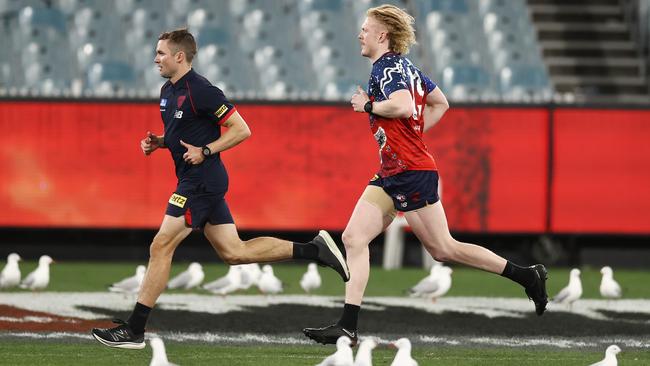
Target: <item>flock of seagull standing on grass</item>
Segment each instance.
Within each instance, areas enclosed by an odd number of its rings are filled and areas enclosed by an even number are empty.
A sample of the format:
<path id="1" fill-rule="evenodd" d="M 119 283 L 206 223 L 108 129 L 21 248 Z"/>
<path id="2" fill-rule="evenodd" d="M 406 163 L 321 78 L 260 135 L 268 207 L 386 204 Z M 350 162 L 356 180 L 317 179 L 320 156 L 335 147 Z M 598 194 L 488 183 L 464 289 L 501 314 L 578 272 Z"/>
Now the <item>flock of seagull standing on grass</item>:
<path id="1" fill-rule="evenodd" d="M 364 338 L 359 346 L 355 358 L 351 345 L 351 341 L 347 336 L 342 336 L 337 340 L 335 352 L 324 359 L 315 366 L 372 366 L 372 350 L 379 345 L 379 341 L 372 337 Z M 411 342 L 406 338 L 401 338 L 396 341 L 390 343 L 386 346 L 393 348 L 397 348 L 397 351 L 390 366 L 418 366 L 417 361 L 411 357 Z M 174 366 L 175 364 L 169 362 L 163 340 L 157 337 L 150 339 L 150 343 L 152 350 L 152 358 L 149 366 Z"/>
<path id="2" fill-rule="evenodd" d="M 167 288 L 188 290 L 200 286 L 211 293 L 223 296 L 256 286 L 262 294 L 273 295 L 283 292 L 283 282 L 274 275 L 273 268 L 268 264 L 261 267 L 256 263 L 230 266 L 226 275 L 211 282 L 201 285 L 206 277 L 202 266 L 198 262 L 192 262 L 187 269 L 169 280 Z M 49 255 L 40 256 L 37 268 L 22 279 L 19 263 L 22 259 L 17 253 L 10 253 L 7 258 L 7 262 L 0 274 L 0 289 L 8 289 L 16 287 L 37 291 L 46 289 L 50 280 L 50 264 L 55 262 Z M 408 290 L 410 296 L 429 298 L 434 302 L 448 292 L 452 284 L 451 274 L 453 270 L 449 267 L 437 263 L 430 269 L 430 274 Z M 339 365 L 351 365 L 358 366 L 371 365 L 371 350 L 377 346 L 377 341 L 370 337 L 361 343 L 354 361 L 348 337 L 341 337 L 337 342 L 337 351 L 322 361 L 318 366 Z M 574 302 L 581 298 L 583 291 L 579 268 L 570 270 L 569 283 L 550 300 L 554 303 L 565 304 L 570 310 Z M 134 275 L 114 283 L 108 287 L 109 291 L 114 292 L 135 294 L 139 292 L 146 270 L 146 266 L 138 265 Z M 602 297 L 608 299 L 617 299 L 622 297 L 621 286 L 614 280 L 612 268 L 605 266 L 601 270 L 602 277 L 599 290 Z M 305 292 L 309 293 L 320 288 L 322 281 L 316 263 L 310 263 L 301 278 L 300 285 Z M 407 338 L 403 338 L 393 343 L 398 351 L 391 366 L 418 365 L 411 357 L 411 343 Z M 154 353 L 150 366 L 173 365 L 167 361 L 163 342 L 157 337 L 150 341 Z M 617 345 L 607 347 L 605 359 L 590 366 L 617 366 L 616 356 L 621 350 Z"/>
<path id="3" fill-rule="evenodd" d="M 253 286 L 257 286 L 261 293 L 271 295 L 283 292 L 283 283 L 274 273 L 271 265 L 260 266 L 256 263 L 230 266 L 226 275 L 210 282 L 202 284 L 206 276 L 200 263 L 191 262 L 187 269 L 169 280 L 167 287 L 171 289 L 190 289 L 200 287 L 212 293 L 224 296 L 238 291 L 247 290 Z M 39 258 L 38 267 L 21 280 L 21 273 L 18 262 L 23 259 L 16 253 L 10 253 L 7 258 L 7 262 L 0 274 L 0 289 L 8 289 L 16 287 L 33 290 L 43 290 L 48 286 L 50 279 L 50 264 L 54 262 L 50 256 L 44 255 Z M 434 302 L 448 292 L 452 284 L 452 268 L 439 264 L 431 267 L 430 274 L 422 279 L 414 286 L 408 290 L 409 296 L 429 298 Z M 568 285 L 561 290 L 550 300 L 554 303 L 563 304 L 570 309 L 575 301 L 581 298 L 583 290 L 579 269 L 574 268 L 570 272 Z M 107 288 L 110 292 L 138 293 L 146 271 L 146 267 L 138 264 L 134 275 L 114 283 Z M 602 297 L 606 299 L 617 299 L 622 297 L 622 288 L 613 277 L 613 271 L 608 265 L 600 270 L 602 277 L 599 290 Z M 316 263 L 310 263 L 299 282 L 302 289 L 308 294 L 321 287 L 322 281 Z"/>
<path id="4" fill-rule="evenodd" d="M 351 345 L 351 341 L 347 336 L 342 336 L 337 340 L 335 352 L 324 359 L 315 366 L 372 366 L 372 350 L 378 346 L 379 342 L 376 338 L 370 337 L 365 338 L 361 341 L 355 357 Z M 406 338 L 401 338 L 394 342 L 390 342 L 387 346 L 395 349 L 396 347 L 397 351 L 390 365 L 393 366 L 418 366 L 417 361 L 412 357 L 411 352 L 412 346 L 410 340 Z M 152 348 L 152 358 L 149 366 L 178 366 L 169 362 L 163 341 L 159 337 L 155 337 L 150 340 L 150 344 Z M 618 364 L 616 355 L 622 350 L 616 345 L 610 345 L 606 350 L 604 359 L 588 366 L 617 366 Z"/>

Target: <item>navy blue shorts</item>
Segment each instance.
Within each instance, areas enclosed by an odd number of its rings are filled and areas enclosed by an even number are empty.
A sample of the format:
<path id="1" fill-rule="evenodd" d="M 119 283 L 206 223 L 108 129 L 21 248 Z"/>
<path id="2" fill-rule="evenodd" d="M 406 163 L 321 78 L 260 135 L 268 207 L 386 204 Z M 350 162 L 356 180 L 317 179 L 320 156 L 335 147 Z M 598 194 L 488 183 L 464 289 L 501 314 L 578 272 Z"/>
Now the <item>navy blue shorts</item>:
<path id="1" fill-rule="evenodd" d="M 214 225 L 234 223 L 233 219 L 224 197 L 226 192 L 207 192 L 204 186 L 182 182 L 178 185 L 176 190 L 169 199 L 166 214 L 175 217 L 185 216 L 186 225 L 195 229 L 203 229 L 206 223 Z"/>
<path id="2" fill-rule="evenodd" d="M 437 171 L 427 171 L 411 170 L 390 177 L 382 178 L 377 175 L 368 183 L 371 185 L 381 187 L 392 199 L 396 210 L 403 212 L 415 210 L 439 201 L 438 190 L 438 175 Z"/>

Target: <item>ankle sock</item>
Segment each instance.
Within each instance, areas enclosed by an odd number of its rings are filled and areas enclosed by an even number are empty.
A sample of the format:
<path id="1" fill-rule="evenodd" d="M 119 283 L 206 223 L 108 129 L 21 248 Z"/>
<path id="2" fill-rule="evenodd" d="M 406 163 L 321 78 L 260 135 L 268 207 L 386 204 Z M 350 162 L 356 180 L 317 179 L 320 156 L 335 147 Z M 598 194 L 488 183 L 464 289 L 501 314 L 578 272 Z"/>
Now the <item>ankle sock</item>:
<path id="1" fill-rule="evenodd" d="M 132 313 L 127 322 L 132 331 L 136 334 L 140 334 L 144 333 L 147 320 L 152 308 L 137 302 Z"/>
<path id="2" fill-rule="evenodd" d="M 508 278 L 515 282 L 519 283 L 521 286 L 526 287 L 530 285 L 534 282 L 535 278 L 535 273 L 533 269 L 528 267 L 522 267 L 509 261 L 507 261 L 506 265 L 503 272 L 501 276 Z"/>
<path id="3" fill-rule="evenodd" d="M 318 248 L 315 244 L 311 243 L 303 243 L 293 242 L 293 252 L 292 259 L 299 259 L 314 260 L 318 259 Z"/>
<path id="4" fill-rule="evenodd" d="M 357 331 L 357 327 L 358 315 L 360 310 L 360 306 L 355 305 L 346 303 L 344 306 L 343 313 L 341 319 L 336 323 L 347 330 L 354 332 Z"/>

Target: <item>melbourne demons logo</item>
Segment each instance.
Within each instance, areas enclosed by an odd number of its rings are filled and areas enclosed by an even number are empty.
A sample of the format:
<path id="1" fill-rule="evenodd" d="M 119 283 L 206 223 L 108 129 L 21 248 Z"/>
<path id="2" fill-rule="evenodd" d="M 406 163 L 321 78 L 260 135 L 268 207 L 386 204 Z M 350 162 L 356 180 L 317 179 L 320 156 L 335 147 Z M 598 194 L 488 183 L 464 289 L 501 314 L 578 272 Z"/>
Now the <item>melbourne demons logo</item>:
<path id="1" fill-rule="evenodd" d="M 387 138 L 384 129 L 380 126 L 377 131 L 374 135 L 375 140 L 376 140 L 379 146 L 379 158 L 381 163 L 383 163 L 382 153 L 382 149 L 386 146 Z"/>
<path id="2" fill-rule="evenodd" d="M 377 131 L 374 135 L 374 137 L 377 142 L 379 146 L 380 150 L 384 148 L 386 144 L 387 138 L 384 129 L 380 126 Z"/>

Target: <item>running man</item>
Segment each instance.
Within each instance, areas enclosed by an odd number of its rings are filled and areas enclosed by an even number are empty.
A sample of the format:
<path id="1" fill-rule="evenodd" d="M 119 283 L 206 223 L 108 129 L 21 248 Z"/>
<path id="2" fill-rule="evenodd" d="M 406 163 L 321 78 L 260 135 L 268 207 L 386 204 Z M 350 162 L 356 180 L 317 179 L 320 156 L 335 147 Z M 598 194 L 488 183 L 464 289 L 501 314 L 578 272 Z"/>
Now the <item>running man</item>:
<path id="1" fill-rule="evenodd" d="M 391 223 L 397 211 L 403 212 L 414 233 L 432 256 L 438 261 L 458 263 L 504 276 L 522 285 L 528 297 L 534 301 L 537 315 L 542 315 L 546 308 L 547 296 L 545 285 L 547 274 L 545 267 L 540 264 L 529 267 L 521 267 L 480 246 L 456 241 L 450 234 L 442 204 L 438 196 L 438 174 L 435 162 L 423 141 L 422 134 L 439 122 L 449 105 L 442 91 L 404 55 L 415 42 L 414 19 L 404 11 L 392 5 L 383 5 L 368 10 L 358 38 L 361 46 L 361 55 L 370 59 L 373 64 L 367 91 L 360 89 L 350 98 L 354 112 L 368 113 L 371 130 L 379 146 L 381 169 L 370 181 L 359 199 L 343 234 L 351 280 L 346 285 L 345 302 L 341 318 L 337 323 L 323 328 L 304 328 L 304 334 L 319 343 L 334 344 L 338 337 L 346 335 L 357 343 L 357 320 L 369 275 L 369 243 Z"/>
<path id="2" fill-rule="evenodd" d="M 349 271 L 343 254 L 326 231 L 321 231 L 310 243 L 294 243 L 270 237 L 260 237 L 245 242 L 240 239 L 225 198 L 228 187 L 228 176 L 219 154 L 239 144 L 251 135 L 249 127 L 233 105 L 227 100 L 222 91 L 192 69 L 192 61 L 197 52 L 196 40 L 185 28 L 161 34 L 157 44 L 155 61 L 162 77 L 169 79 L 161 88 L 160 111 L 164 126 L 164 134 L 159 136 L 149 132 L 141 142 L 143 154 L 148 155 L 162 148 L 168 149 L 174 162 L 178 184 L 169 201 L 163 221 L 150 246 L 150 257 L 146 273 L 133 311 L 127 321 L 116 321 L 117 327 L 106 329 L 93 329 L 92 334 L 100 343 L 112 347 L 138 349 L 145 348 L 144 336 L 147 319 L 158 298 L 165 288 L 168 281 L 173 253 L 182 240 L 194 229 L 201 230 L 224 262 L 232 265 L 248 263 L 274 262 L 295 259 L 311 260 L 336 270 L 345 282 L 349 280 Z M 221 127 L 226 127 L 225 133 L 221 133 Z"/>

